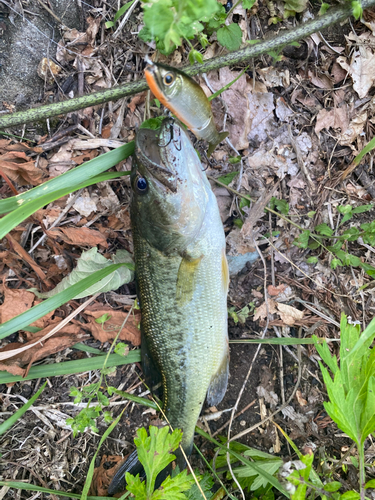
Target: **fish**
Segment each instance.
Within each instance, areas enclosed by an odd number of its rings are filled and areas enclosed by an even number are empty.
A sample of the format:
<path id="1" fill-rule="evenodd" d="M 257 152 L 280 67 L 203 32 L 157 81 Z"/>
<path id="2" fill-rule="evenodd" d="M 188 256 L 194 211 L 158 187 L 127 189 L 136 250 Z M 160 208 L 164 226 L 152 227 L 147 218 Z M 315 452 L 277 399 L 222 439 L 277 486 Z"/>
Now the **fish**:
<path id="1" fill-rule="evenodd" d="M 228 132 L 218 133 L 214 120 L 210 103 L 203 90 L 199 84 L 189 76 L 180 70 L 160 63 L 154 63 L 148 60 L 148 64 L 145 69 L 145 74 L 146 80 L 150 89 L 156 98 L 165 106 L 183 123 L 189 128 L 198 139 L 203 139 L 209 143 L 207 155 L 210 156 L 218 144 L 228 136 Z"/>
<path id="2" fill-rule="evenodd" d="M 197 154 L 184 128 L 175 119 L 165 118 L 159 130 L 138 129 L 131 173 L 132 196 L 130 210 L 133 239 L 137 292 L 141 310 L 141 360 L 146 383 L 150 388 L 161 382 L 163 393 L 163 411 L 170 425 L 183 431 L 181 446 L 188 457 L 192 452 L 195 427 L 205 400 L 209 406 L 217 405 L 224 397 L 228 381 L 229 350 L 227 324 L 227 297 L 229 282 L 229 273 L 225 250 L 225 236 L 216 199 Z M 135 473 L 140 471 L 134 451 L 116 474 L 108 490 L 110 494 L 125 488 L 124 473 L 136 464 Z M 181 469 L 187 465 L 180 449 L 175 452 L 177 463 Z"/>

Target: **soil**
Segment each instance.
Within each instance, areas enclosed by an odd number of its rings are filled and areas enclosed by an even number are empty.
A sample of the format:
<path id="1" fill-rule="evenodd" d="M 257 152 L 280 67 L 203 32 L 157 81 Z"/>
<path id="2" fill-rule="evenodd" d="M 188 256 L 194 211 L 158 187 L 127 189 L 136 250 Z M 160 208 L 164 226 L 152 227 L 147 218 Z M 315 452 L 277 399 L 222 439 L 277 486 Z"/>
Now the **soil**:
<path id="1" fill-rule="evenodd" d="M 311 314 L 311 321 L 289 327 L 274 315 L 270 323 L 254 320 L 252 312 L 242 323 L 229 318 L 230 358 L 230 377 L 227 393 L 218 407 L 204 410 L 204 416 L 223 411 L 218 419 L 199 423 L 203 429 L 213 434 L 226 435 L 228 421 L 251 365 L 251 373 L 239 402 L 237 412 L 249 408 L 232 422 L 231 437 L 259 422 L 289 399 L 302 372 L 297 393 L 286 408 L 272 419 L 285 430 L 303 453 L 315 452 L 317 464 L 337 462 L 352 444 L 326 415 L 323 405 L 326 396 L 314 350 L 307 345 L 299 360 L 295 346 L 280 350 L 277 346 L 262 346 L 253 364 L 257 345 L 245 342 L 259 336 L 268 325 L 268 335 L 273 336 L 278 332 L 296 337 L 300 327 L 304 326 L 304 335 L 338 336 L 337 328 Z M 89 372 L 79 375 L 50 378 L 46 388 L 37 402 L 0 441 L 1 479 L 21 480 L 54 489 L 78 493 L 82 491 L 90 462 L 97 449 L 100 438 L 107 426 L 98 418 L 98 432 L 88 430 L 74 437 L 65 419 L 78 414 L 69 390 L 73 387 L 82 387 L 100 380 L 97 372 Z M 0 112 L 22 109 L 59 98 L 57 84 L 47 84 L 37 75 L 37 66 L 43 57 L 56 57 L 56 45 L 64 33 L 58 22 L 35 1 L 24 5 L 25 18 L 18 15 L 0 2 Z M 297 309 L 303 308 L 296 298 L 301 298 L 314 305 L 324 305 L 328 315 L 338 321 L 342 309 L 356 320 L 370 319 L 374 311 L 372 291 L 362 302 L 350 294 L 353 279 L 348 267 L 335 273 L 322 263 L 322 275 L 326 277 L 323 289 L 311 284 L 306 276 L 285 259 L 273 261 L 267 245 L 261 247 L 266 256 L 265 268 L 260 259 L 244 268 L 230 283 L 229 304 L 239 310 L 251 302 L 258 308 L 263 302 L 264 274 L 270 286 L 270 276 L 294 290 L 289 302 Z M 98 55 L 106 65 L 111 56 L 112 77 L 118 82 L 140 77 L 143 56 L 149 48 L 137 41 L 133 34 L 139 28 L 140 10 L 136 9 L 129 20 L 128 28 L 116 44 L 102 29 L 98 36 L 102 41 Z M 126 403 L 123 417 L 99 452 L 97 466 L 103 456 L 125 455 L 132 450 L 135 433 L 141 426 L 161 425 L 160 415 L 133 403 Z M 297 68 L 306 63 L 310 68 L 324 65 L 318 48 L 302 42 L 300 47 L 289 48 L 281 62 L 274 63 L 277 69 L 289 69 L 291 76 L 290 86 L 271 89 L 275 97 L 291 104 L 293 91 L 299 86 Z M 241 443 L 280 456 L 286 461 L 296 457 L 271 421 L 238 438 Z M 59 240 L 49 244 L 47 257 L 35 256 L 36 261 L 47 271 L 53 283 L 60 281 L 82 250 Z M 42 380 L 21 382 L 10 386 L 0 385 L 1 418 L 6 419 L 37 391 Z M 69 0 L 50 0 L 51 9 L 69 29 L 86 30 L 90 5 Z M 335 151 L 335 172 L 349 165 L 351 150 L 346 156 L 338 154 L 348 148 L 337 146 L 335 137 L 327 133 L 322 144 L 322 153 L 311 168 L 314 181 L 325 178 L 328 163 Z M 145 386 L 139 385 L 140 365 L 117 367 L 107 378 L 107 384 L 129 391 L 135 387 L 135 394 L 147 396 Z M 114 215 L 104 210 L 93 222 L 98 223 L 112 245 L 109 251 L 119 248 L 132 249 L 129 226 L 122 226 L 119 236 L 111 234 L 110 217 Z M 96 130 L 102 112 L 102 108 L 65 118 L 52 125 L 51 137 L 60 130 L 63 120 L 70 126 L 78 121 L 91 132 Z M 133 114 L 126 110 L 120 139 L 126 142 L 131 140 L 144 114 L 144 99 Z M 301 217 L 330 203 L 326 198 L 312 199 L 306 188 L 299 199 Z M 322 32 L 334 47 L 345 47 L 345 35 L 351 31 L 350 24 Z M 312 135 L 311 123 L 313 119 L 306 106 L 293 101 L 297 124 Z M 339 194 L 364 204 L 372 199 L 355 174 L 355 192 L 342 189 Z M 274 176 L 257 172 L 259 179 L 247 177 L 251 194 L 258 197 Z M 69 348 L 42 360 L 47 363 L 79 359 L 88 354 Z M 357 488 L 356 468 L 349 464 L 344 472 L 335 475 L 347 489 Z M 283 243 L 293 261 L 304 262 L 305 250 L 292 246 L 292 236 L 283 234 Z M 29 279 L 36 281 L 33 269 L 22 269 L 16 276 L 21 279 L 8 285 L 16 288 L 29 288 Z M 129 184 L 111 184 L 122 209 L 129 201 Z M 233 230 L 234 222 L 242 214 L 228 210 L 224 223 L 227 234 Z M 268 26 L 269 11 L 261 3 L 258 15 L 267 34 L 274 28 Z M 0 490 L 0 498 L 35 498 L 26 492 Z M 209 460 L 214 455 L 213 446 L 198 437 L 196 443 Z M 307 94 L 323 102 L 328 94 L 325 89 L 306 87 Z M 125 406 L 120 397 L 111 398 L 111 411 L 115 418 Z M 122 308 L 108 293 L 97 300 L 116 309 Z M 63 272 L 56 269 L 55 257 L 61 255 L 70 263 Z M 116 122 L 116 105 L 111 103 L 104 124 Z M 76 77 L 75 70 L 67 63 L 61 81 Z M 91 339 L 85 344 L 106 351 L 110 346 Z M 32 124 L 25 127 L 26 136 L 40 140 Z M 223 162 L 214 159 L 209 172 L 219 173 Z M 358 216 L 356 224 L 373 221 L 373 217 L 365 213 Z M 134 295 L 134 283 L 119 290 L 124 295 Z M 282 198 L 288 199 L 289 188 L 284 179 L 281 184 Z M 267 222 L 257 224 L 261 235 L 269 230 Z M 192 463 L 203 468 L 200 458 L 193 453 Z M 373 183 L 372 170 L 365 167 L 363 171 Z M 72 311 L 67 306 L 56 315 L 65 316 Z M 11 196 L 5 184 L 1 189 L 2 196 Z M 92 7 L 103 8 L 104 2 L 92 1 Z M 271 220 L 272 229 L 279 229 L 274 216 Z M 339 188 L 326 182 L 330 193 Z M 250 141 L 249 152 L 260 145 Z M 368 442 L 367 451 L 370 458 L 373 449 Z M 353 253 L 363 254 L 351 243 Z M 68 213 L 74 222 L 77 212 Z M 113 459 L 109 457 L 107 467 L 113 466 Z M 1 250 L 10 250 L 5 242 Z M 369 467 L 369 479 L 375 472 Z M 369 124 L 367 131 L 371 137 L 372 130 Z M 341 299 L 334 294 L 341 290 Z M 117 2 L 109 12 L 116 11 Z M 60 164 L 68 161 L 64 156 Z M 42 494 L 38 498 L 49 498 Z"/>

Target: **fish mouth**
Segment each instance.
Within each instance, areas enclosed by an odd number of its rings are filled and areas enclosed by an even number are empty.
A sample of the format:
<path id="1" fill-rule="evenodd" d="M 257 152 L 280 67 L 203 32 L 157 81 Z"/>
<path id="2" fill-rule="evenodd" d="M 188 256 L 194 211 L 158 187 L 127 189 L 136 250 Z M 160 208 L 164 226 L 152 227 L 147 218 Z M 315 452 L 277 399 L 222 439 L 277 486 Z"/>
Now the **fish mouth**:
<path id="1" fill-rule="evenodd" d="M 147 171 L 155 180 L 160 182 L 163 186 L 173 193 L 177 193 L 177 173 L 173 167 L 173 155 L 178 154 L 179 150 L 177 142 L 174 138 L 175 129 L 177 128 L 181 131 L 173 119 L 167 118 L 162 122 L 161 128 L 157 130 L 145 129 L 139 129 L 136 138 L 136 153 L 137 163 L 143 166 Z"/>

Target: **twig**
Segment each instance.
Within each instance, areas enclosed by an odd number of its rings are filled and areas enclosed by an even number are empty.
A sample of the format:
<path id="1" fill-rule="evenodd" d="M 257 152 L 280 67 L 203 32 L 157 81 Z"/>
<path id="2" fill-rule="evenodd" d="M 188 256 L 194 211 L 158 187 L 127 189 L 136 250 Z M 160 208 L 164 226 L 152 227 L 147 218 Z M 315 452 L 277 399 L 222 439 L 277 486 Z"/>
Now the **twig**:
<path id="1" fill-rule="evenodd" d="M 296 41 L 300 40 L 331 25 L 347 19 L 352 13 L 351 5 L 345 5 L 334 9 L 330 9 L 326 14 L 272 39 L 261 42 L 222 56 L 209 59 L 202 64 L 187 67 L 183 70 L 191 76 L 234 64 L 238 64 L 271 51 L 277 50 Z M 37 121 L 76 110 L 114 100 L 146 90 L 147 85 L 144 79 L 140 81 L 129 83 L 89 95 L 24 111 L 6 115 L 0 118 L 0 129 L 33 121 Z M 361 6 L 365 9 L 375 5 L 375 0 L 363 0 Z"/>

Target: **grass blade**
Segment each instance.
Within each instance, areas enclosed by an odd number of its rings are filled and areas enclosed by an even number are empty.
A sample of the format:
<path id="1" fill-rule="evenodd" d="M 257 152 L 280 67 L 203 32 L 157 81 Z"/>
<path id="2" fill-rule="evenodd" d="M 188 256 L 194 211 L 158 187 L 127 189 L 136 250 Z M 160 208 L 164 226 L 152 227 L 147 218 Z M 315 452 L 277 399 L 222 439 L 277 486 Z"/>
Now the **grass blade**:
<path id="1" fill-rule="evenodd" d="M 69 498 L 82 499 L 81 494 L 77 494 L 68 492 L 64 492 L 60 490 L 54 490 L 38 486 L 28 483 L 17 481 L 0 481 L 0 486 L 5 486 L 10 488 L 22 490 L 29 491 L 41 492 L 57 496 L 65 497 Z M 113 500 L 113 497 L 93 496 L 87 496 L 85 500 Z"/>
<path id="2" fill-rule="evenodd" d="M 258 474 L 266 479 L 273 486 L 284 495 L 288 498 L 291 498 L 288 492 L 276 478 L 265 471 L 261 469 L 261 465 L 258 465 L 254 462 L 252 462 L 244 457 L 238 453 L 228 448 L 224 445 L 220 443 L 213 438 L 207 433 L 197 427 L 196 426 L 195 432 L 204 437 L 209 441 L 213 443 L 217 446 L 226 451 L 246 465 L 254 469 Z"/>
<path id="3" fill-rule="evenodd" d="M 107 170 L 134 153 L 134 141 L 131 142 L 93 159 L 65 173 L 42 184 L 24 193 L 0 201 L 0 214 L 6 213 L 16 209 L 27 202 L 34 200 L 43 195 L 59 190 L 66 189 L 81 183 Z"/>
<path id="4" fill-rule="evenodd" d="M 99 271 L 97 271 L 91 275 L 52 297 L 26 311 L 23 313 L 0 325 L 0 340 L 27 326 L 67 302 L 86 289 L 116 270 L 117 268 L 128 264 L 113 264 Z"/>
<path id="5" fill-rule="evenodd" d="M 317 339 L 309 338 L 302 339 L 294 338 L 267 338 L 265 339 L 248 339 L 234 340 L 230 340 L 229 343 L 249 343 L 260 344 L 281 345 L 300 345 L 315 344 Z M 323 343 L 324 341 L 331 342 L 340 342 L 340 339 L 322 338 L 318 338 L 318 343 Z"/>
<path id="6" fill-rule="evenodd" d="M 88 500 L 88 496 L 87 496 L 92 480 L 94 472 L 96 458 L 99 451 L 101 447 L 105 440 L 115 427 L 118 423 L 122 416 L 125 409 L 124 409 L 106 430 L 101 438 L 96 451 L 91 461 L 88 472 L 87 471 L 87 476 L 80 500 Z"/>
<path id="7" fill-rule="evenodd" d="M 45 387 L 47 382 L 45 382 L 41 388 L 37 391 L 37 393 L 32 396 L 29 401 L 25 404 L 18 410 L 9 418 L 3 422 L 0 426 L 0 435 L 4 434 L 7 430 L 13 426 L 17 421 L 33 404 L 39 396 L 43 391 Z"/>
<path id="8" fill-rule="evenodd" d="M 34 366 L 30 370 L 26 377 L 16 376 L 4 371 L 0 371 L 0 384 L 5 384 L 34 379 L 61 376 L 85 372 L 97 369 L 102 369 L 104 365 L 108 368 L 109 367 L 118 366 L 140 362 L 141 360 L 140 350 L 130 351 L 126 357 L 115 354 L 109 355 L 106 364 L 105 361 L 105 356 L 100 356 L 58 363 Z"/>
<path id="9" fill-rule="evenodd" d="M 76 185 L 70 185 L 63 189 L 56 190 L 38 197 L 19 206 L 0 220 L 0 240 L 15 227 L 31 215 L 44 206 L 70 193 L 101 181 L 123 176 L 130 174 L 127 172 L 123 172 L 121 173 L 113 173 L 103 174 L 99 176 L 91 177 L 80 184 Z"/>

